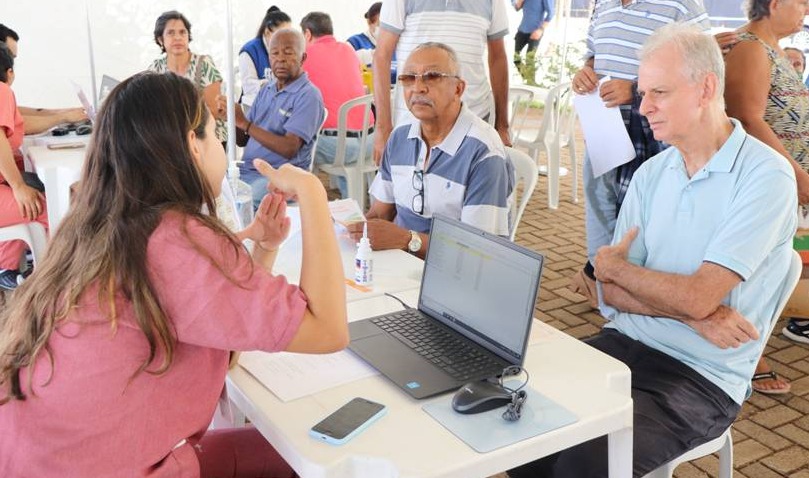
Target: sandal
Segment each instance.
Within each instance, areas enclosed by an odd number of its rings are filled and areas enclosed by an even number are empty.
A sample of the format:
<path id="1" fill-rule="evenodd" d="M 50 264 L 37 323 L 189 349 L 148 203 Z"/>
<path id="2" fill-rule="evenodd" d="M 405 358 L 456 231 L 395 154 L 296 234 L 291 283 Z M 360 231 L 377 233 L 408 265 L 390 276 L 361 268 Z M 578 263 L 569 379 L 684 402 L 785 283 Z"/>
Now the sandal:
<path id="1" fill-rule="evenodd" d="M 791 384 L 787 381 L 785 387 L 781 388 L 767 389 L 769 388 L 756 387 L 756 382 L 763 380 L 779 380 L 778 375 L 773 371 L 767 371 L 769 372 L 764 372 L 753 375 L 751 382 L 752 389 L 760 393 L 768 395 L 777 395 L 786 394 L 791 391 Z"/>
<path id="2" fill-rule="evenodd" d="M 569 289 L 574 292 L 586 298 L 590 306 L 594 309 L 598 309 L 598 298 L 596 288 L 596 284 L 594 280 L 589 278 L 585 273 L 583 269 L 581 269 L 571 277 L 570 282 Z"/>

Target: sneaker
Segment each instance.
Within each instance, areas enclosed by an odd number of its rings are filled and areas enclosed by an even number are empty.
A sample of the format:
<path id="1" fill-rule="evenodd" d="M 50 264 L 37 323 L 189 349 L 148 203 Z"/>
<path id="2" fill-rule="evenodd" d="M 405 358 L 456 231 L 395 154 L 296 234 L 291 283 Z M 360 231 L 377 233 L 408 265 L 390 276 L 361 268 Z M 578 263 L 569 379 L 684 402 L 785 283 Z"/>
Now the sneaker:
<path id="1" fill-rule="evenodd" d="M 782 332 L 784 336 L 794 341 L 809 344 L 809 320 L 799 320 L 794 318 L 790 318 L 787 326 L 783 328 Z"/>
<path id="2" fill-rule="evenodd" d="M 0 274 L 0 288 L 11 291 L 15 290 L 23 281 L 22 275 L 16 270 L 3 270 Z"/>

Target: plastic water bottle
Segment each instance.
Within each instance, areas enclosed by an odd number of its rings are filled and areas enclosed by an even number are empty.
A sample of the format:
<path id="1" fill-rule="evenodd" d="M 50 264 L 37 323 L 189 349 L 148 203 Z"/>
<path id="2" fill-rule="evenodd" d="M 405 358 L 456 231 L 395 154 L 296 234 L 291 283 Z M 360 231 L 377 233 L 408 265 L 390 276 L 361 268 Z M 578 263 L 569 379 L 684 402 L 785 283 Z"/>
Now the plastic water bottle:
<path id="1" fill-rule="evenodd" d="M 373 282 L 373 264 L 371 244 L 367 236 L 367 222 L 366 222 L 363 229 L 363 235 L 357 247 L 357 253 L 355 259 L 355 284 L 370 287 Z"/>
<path id="2" fill-rule="evenodd" d="M 234 195 L 236 214 L 240 222 L 242 228 L 247 227 L 252 221 L 254 216 L 252 192 L 250 185 L 239 179 L 239 171 L 238 166 L 234 163 L 230 163 L 228 170 L 228 175 L 231 188 Z"/>

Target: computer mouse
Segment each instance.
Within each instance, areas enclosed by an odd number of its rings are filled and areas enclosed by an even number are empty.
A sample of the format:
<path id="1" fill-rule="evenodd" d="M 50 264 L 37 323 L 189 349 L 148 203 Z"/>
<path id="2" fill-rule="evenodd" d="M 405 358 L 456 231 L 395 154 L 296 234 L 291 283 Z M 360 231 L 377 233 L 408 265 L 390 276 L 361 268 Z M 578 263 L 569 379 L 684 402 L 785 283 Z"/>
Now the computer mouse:
<path id="1" fill-rule="evenodd" d="M 462 414 L 473 414 L 480 413 L 505 406 L 512 401 L 512 392 L 507 390 L 497 383 L 486 381 L 479 381 L 467 383 L 458 390 L 454 396 L 452 402 L 452 406 L 455 411 Z"/>
<path id="2" fill-rule="evenodd" d="M 89 124 L 81 124 L 76 126 L 75 131 L 77 135 L 87 135 L 92 133 L 92 126 Z"/>

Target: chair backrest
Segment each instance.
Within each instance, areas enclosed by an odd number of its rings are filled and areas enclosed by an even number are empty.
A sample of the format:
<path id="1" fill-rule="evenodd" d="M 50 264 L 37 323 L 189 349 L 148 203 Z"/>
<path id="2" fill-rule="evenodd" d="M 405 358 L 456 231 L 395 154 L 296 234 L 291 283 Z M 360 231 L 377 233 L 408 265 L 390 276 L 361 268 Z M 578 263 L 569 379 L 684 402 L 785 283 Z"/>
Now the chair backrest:
<path id="1" fill-rule="evenodd" d="M 546 103 L 546 109 L 548 104 L 552 105 L 550 122 L 547 129 L 561 133 L 567 133 L 572 124 L 570 118 L 575 117 L 575 111 L 572 104 L 573 93 L 571 83 L 567 82 L 558 85 L 552 89 L 548 96 Z M 551 99 L 551 92 L 555 93 Z"/>
<path id="2" fill-rule="evenodd" d="M 362 127 L 358 130 L 350 130 L 356 133 L 359 141 L 359 156 L 357 159 L 356 167 L 363 168 L 366 157 L 365 153 L 372 115 L 373 97 L 372 93 L 360 97 L 349 100 L 341 105 L 338 114 L 337 143 L 334 166 L 341 167 L 345 165 L 346 154 L 346 142 L 348 130 L 348 118 L 349 112 L 355 108 L 362 108 L 363 116 Z"/>
<path id="3" fill-rule="evenodd" d="M 47 247 L 47 236 L 44 226 L 37 222 L 29 222 L 4 227 L 0 228 L 0 242 L 18 239 L 26 242 L 31 250 L 35 266 L 43 258 Z"/>
<path id="4" fill-rule="evenodd" d="M 509 213 L 510 233 L 510 240 L 514 240 L 517 228 L 538 181 L 538 169 L 534 160 L 525 153 L 510 147 L 506 147 L 507 153 L 514 168 L 516 179 Z M 518 197 L 518 187 L 522 186 L 522 194 Z"/>
<path id="5" fill-rule="evenodd" d="M 775 326 L 799 280 L 803 269 L 803 264 L 800 256 L 797 251 L 792 251 L 792 257 L 789 269 L 785 278 L 776 307 L 775 314 L 771 322 L 769 332 L 765 338 L 765 344 L 769 337 L 772 333 Z"/>
<path id="6" fill-rule="evenodd" d="M 518 135 L 524 126 L 529 108 L 534 96 L 534 91 L 528 88 L 520 86 L 513 86 L 509 88 L 508 96 L 509 106 L 509 128 L 513 137 Z"/>
<path id="7" fill-rule="evenodd" d="M 311 151 L 311 154 L 309 168 L 309 172 L 314 172 L 315 159 L 318 141 L 321 132 L 326 121 L 328 117 L 328 111 L 324 105 L 324 116 L 319 128 L 318 127 L 318 132 L 315 136 Z"/>

